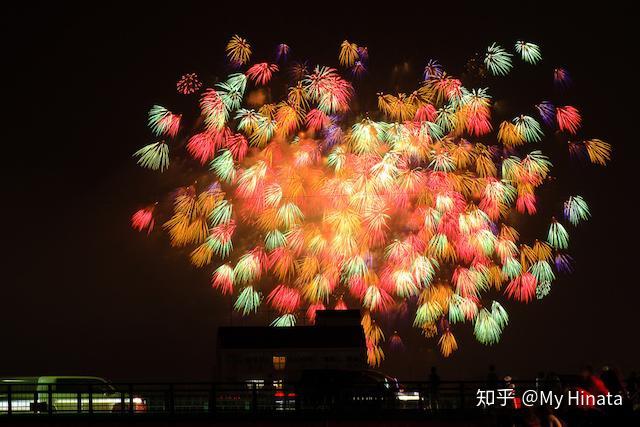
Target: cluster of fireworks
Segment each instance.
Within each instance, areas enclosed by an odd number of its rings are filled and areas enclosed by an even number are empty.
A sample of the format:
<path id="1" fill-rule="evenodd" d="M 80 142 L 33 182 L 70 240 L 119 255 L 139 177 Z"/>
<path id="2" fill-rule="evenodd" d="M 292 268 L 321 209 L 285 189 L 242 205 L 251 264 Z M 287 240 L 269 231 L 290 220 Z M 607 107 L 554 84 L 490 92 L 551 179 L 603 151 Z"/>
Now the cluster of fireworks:
<path id="1" fill-rule="evenodd" d="M 378 365 L 383 358 L 384 332 L 376 321 L 389 313 L 411 313 L 415 324 L 428 338 L 438 335 L 441 352 L 446 357 L 458 348 L 452 329 L 458 324 L 471 323 L 476 338 L 485 345 L 497 342 L 509 319 L 506 310 L 495 298 L 501 295 L 524 303 L 547 295 L 558 272 L 570 272 L 569 235 L 561 220 L 551 219 L 547 235 L 531 244 L 519 242 L 519 232 L 509 224 L 512 215 L 535 215 L 539 203 L 536 192 L 547 181 L 553 164 L 540 149 L 545 131 L 564 135 L 570 155 L 580 155 L 596 164 L 605 165 L 610 158 L 611 146 L 598 139 L 577 139 L 582 117 L 575 107 L 542 101 L 511 120 L 495 121 L 489 89 L 468 89 L 434 60 L 427 61 L 423 80 L 411 94 L 378 94 L 378 110 L 363 114 L 352 111 L 356 85 L 333 68 L 289 61 L 291 50 L 285 43 L 276 47 L 275 61 L 251 64 L 252 48 L 248 41 L 235 35 L 226 46 L 227 59 L 236 72 L 211 87 L 203 86 L 196 74 L 187 74 L 176 84 L 179 94 L 199 94 L 200 114 L 192 126 L 184 126 L 182 116 L 155 104 L 149 114 L 149 128 L 160 140 L 134 153 L 140 166 L 161 172 L 170 167 L 170 154 L 184 157 L 185 151 L 208 170 L 195 181 L 172 193 L 172 213 L 165 212 L 157 202 L 133 214 L 132 225 L 136 230 L 151 232 L 158 217 L 173 246 L 190 248 L 190 261 L 197 267 L 211 269 L 213 287 L 234 297 L 236 310 L 249 315 L 265 303 L 280 314 L 273 326 L 292 326 L 302 311 L 312 322 L 318 309 L 361 307 L 370 365 Z M 543 60 L 539 46 L 518 40 L 512 54 L 494 42 L 483 56 L 483 72 L 498 80 L 511 72 L 515 58 L 531 66 Z M 344 41 L 337 56 L 341 67 L 355 80 L 367 72 L 368 48 Z M 563 215 L 573 227 L 590 217 L 588 205 L 580 195 L 567 195 Z M 553 70 L 553 82 L 562 87 L 571 84 L 566 69 Z M 391 348 L 402 347 L 401 337 L 394 333 L 390 340 Z M 279 88 L 283 89 L 282 101 L 272 99 Z"/>

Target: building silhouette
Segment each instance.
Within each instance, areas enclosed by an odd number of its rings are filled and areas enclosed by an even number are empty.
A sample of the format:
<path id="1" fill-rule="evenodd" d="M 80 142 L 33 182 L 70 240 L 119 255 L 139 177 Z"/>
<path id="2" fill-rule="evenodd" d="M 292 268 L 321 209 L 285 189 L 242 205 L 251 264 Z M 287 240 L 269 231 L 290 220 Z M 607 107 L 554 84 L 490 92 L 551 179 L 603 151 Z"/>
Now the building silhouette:
<path id="1" fill-rule="evenodd" d="M 303 371 L 320 369 L 357 370 L 366 369 L 366 344 L 363 330 L 360 324 L 360 310 L 323 310 L 317 312 L 315 326 L 274 327 L 256 327 L 250 326 L 220 327 L 218 331 L 217 352 L 217 376 L 222 381 L 243 381 L 264 384 L 298 380 Z"/>

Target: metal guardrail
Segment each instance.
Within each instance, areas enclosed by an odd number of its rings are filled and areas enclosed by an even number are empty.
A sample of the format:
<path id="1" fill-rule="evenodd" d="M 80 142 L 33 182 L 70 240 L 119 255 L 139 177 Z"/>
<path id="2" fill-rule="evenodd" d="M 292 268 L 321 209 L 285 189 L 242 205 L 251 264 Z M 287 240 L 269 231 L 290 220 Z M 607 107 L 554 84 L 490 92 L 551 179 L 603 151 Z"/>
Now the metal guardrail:
<path id="1" fill-rule="evenodd" d="M 174 415 L 187 414 L 212 414 L 291 413 L 316 413 L 340 411 L 416 411 L 432 413 L 476 409 L 476 390 L 491 388 L 484 382 L 462 381 L 442 381 L 437 384 L 426 382 L 401 382 L 399 387 L 393 383 L 355 384 L 336 386 L 325 384 L 278 383 L 270 384 L 253 382 L 173 383 L 113 383 L 108 387 L 87 383 L 65 384 L 63 388 L 58 384 L 46 384 L 6 383 L 0 384 L 0 417 L 15 416 L 25 414 L 54 416 L 60 414 L 108 414 L 138 416 L 146 414 Z M 535 383 L 531 381 L 516 382 L 517 389 L 535 388 Z"/>

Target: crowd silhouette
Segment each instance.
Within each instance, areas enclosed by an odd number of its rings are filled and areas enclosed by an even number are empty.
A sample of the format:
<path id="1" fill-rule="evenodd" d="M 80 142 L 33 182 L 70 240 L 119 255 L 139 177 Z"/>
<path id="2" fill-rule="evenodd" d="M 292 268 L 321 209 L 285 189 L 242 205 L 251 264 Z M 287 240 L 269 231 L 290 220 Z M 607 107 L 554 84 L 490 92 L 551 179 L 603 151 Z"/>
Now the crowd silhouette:
<path id="1" fill-rule="evenodd" d="M 585 422 L 588 425 L 593 418 L 600 418 L 608 423 L 615 419 L 622 420 L 630 416 L 637 418 L 640 414 L 640 398 L 637 372 L 633 371 L 625 379 L 615 367 L 607 365 L 596 371 L 589 365 L 582 367 L 578 374 L 559 374 L 553 371 L 537 373 L 534 381 L 519 381 L 510 375 L 500 376 L 494 365 L 490 365 L 483 385 L 484 389 L 508 395 L 508 405 L 485 406 L 486 412 L 498 414 L 502 425 L 549 426 L 553 427 Z M 428 376 L 430 392 L 429 404 L 432 410 L 437 410 L 444 406 L 439 397 L 442 382 L 436 368 L 432 367 Z M 525 405 L 521 397 L 529 390 L 534 390 L 540 395 L 564 396 L 556 405 L 547 402 Z M 574 396 L 571 402 L 567 396 Z M 611 396 L 607 401 L 606 396 Z"/>

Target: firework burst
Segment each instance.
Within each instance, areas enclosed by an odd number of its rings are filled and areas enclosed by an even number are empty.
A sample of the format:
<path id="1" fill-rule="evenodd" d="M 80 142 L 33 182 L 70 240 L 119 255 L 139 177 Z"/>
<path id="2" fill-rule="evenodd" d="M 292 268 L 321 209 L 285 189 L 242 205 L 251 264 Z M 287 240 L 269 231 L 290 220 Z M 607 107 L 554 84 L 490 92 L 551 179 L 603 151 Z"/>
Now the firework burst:
<path id="1" fill-rule="evenodd" d="M 202 83 L 199 79 L 196 73 L 189 73 L 184 75 L 180 78 L 176 84 L 176 89 L 178 93 L 185 95 L 193 94 L 201 89 Z"/>
<path id="2" fill-rule="evenodd" d="M 188 121 L 195 127 L 185 129 L 180 116 L 156 104 L 148 114 L 151 133 L 170 142 L 173 156 L 191 156 L 202 167 L 196 182 L 172 193 L 173 211 L 165 213 L 154 204 L 134 212 L 130 223 L 135 230 L 151 232 L 159 220 L 175 248 L 186 248 L 193 266 L 210 271 L 212 288 L 233 298 L 235 310 L 247 316 L 267 305 L 278 313 L 273 327 L 293 327 L 301 314 L 313 322 L 317 309 L 361 307 L 369 363 L 374 367 L 383 362 L 384 320 L 392 313 L 406 313 L 426 338 L 436 337 L 443 356 L 449 356 L 459 347 L 452 330 L 470 324 L 477 340 L 486 345 L 496 344 L 508 322 L 508 313 L 500 303 L 486 298 L 489 293 L 524 303 L 547 296 L 558 273 L 570 273 L 569 234 L 563 225 L 553 218 L 548 230 L 538 230 L 544 237 L 527 245 L 512 224 L 514 211 L 535 216 L 541 201 L 539 188 L 551 185 L 552 162 L 539 148 L 549 127 L 560 138 L 580 133 L 582 117 L 576 108 L 543 102 L 529 109 L 538 112 L 542 122 L 522 111 L 509 111 L 510 120 L 494 120 L 494 101 L 488 88 L 466 88 L 463 81 L 447 74 L 437 61 L 429 60 L 424 69 L 424 79 L 413 90 L 392 94 L 378 93 L 375 105 L 356 106 L 368 97 L 357 98 L 353 83 L 331 66 L 310 67 L 305 63 L 294 63 L 272 85 L 273 75 L 281 66 L 266 62 L 250 64 L 251 44 L 235 35 L 225 49 L 232 66 L 246 66 L 246 73 L 235 72 L 200 94 L 200 116 Z M 369 58 L 368 49 L 345 40 L 335 60 L 352 76 L 362 75 Z M 169 167 L 169 144 L 163 140 L 143 147 L 134 154 L 140 166 L 162 172 Z M 611 145 L 593 137 L 580 142 L 566 141 L 571 154 L 579 154 L 603 166 L 611 159 Z M 512 54 L 494 42 L 487 50 L 483 61 L 490 74 L 503 77 L 512 71 Z M 574 226 L 591 217 L 584 198 L 572 195 L 564 204 L 564 218 Z M 541 62 L 540 47 L 519 40 L 514 51 L 528 64 Z M 256 89 L 270 94 L 263 102 L 249 102 L 245 93 L 248 86 L 278 86 L 291 77 L 284 91 L 269 87 Z M 180 94 L 200 91 L 185 75 L 177 87 Z M 290 50 L 283 43 L 277 47 L 276 63 L 283 64 Z M 390 334 L 389 349 L 402 348 L 400 335 Z"/>
<path id="3" fill-rule="evenodd" d="M 148 124 L 153 133 L 157 136 L 167 135 L 165 136 L 175 137 L 179 129 L 181 119 L 181 115 L 174 114 L 164 107 L 158 105 L 154 105 L 149 112 L 148 119 Z"/>
<path id="4" fill-rule="evenodd" d="M 563 68 L 556 68 L 553 72 L 554 83 L 558 88 L 563 89 L 568 88 L 571 84 L 571 78 L 567 70 Z"/>
<path id="5" fill-rule="evenodd" d="M 423 73 L 425 81 L 434 78 L 438 78 L 442 76 L 443 72 L 443 67 L 439 64 L 437 60 L 430 59 L 432 60 L 428 60 Z"/>
<path id="6" fill-rule="evenodd" d="M 522 60 L 531 64 L 535 64 L 541 60 L 542 56 L 540 48 L 535 44 L 522 41 L 517 41 L 515 45 L 515 51 L 521 55 Z"/>
<path id="7" fill-rule="evenodd" d="M 155 143 L 143 147 L 134 153 L 134 157 L 138 157 L 138 164 L 143 167 L 153 170 L 159 170 L 162 172 L 168 168 L 169 164 L 169 149 L 167 144 L 163 141 Z"/>
<path id="8" fill-rule="evenodd" d="M 258 85 L 264 85 L 268 83 L 271 79 L 272 75 L 280 69 L 276 64 L 260 63 L 254 65 L 248 70 L 246 74 L 248 78 Z"/>
<path id="9" fill-rule="evenodd" d="M 575 107 L 569 106 L 565 106 L 556 108 L 556 118 L 558 126 L 560 130 L 568 132 L 572 134 L 576 134 L 581 125 L 581 116 L 579 112 Z"/>
<path id="10" fill-rule="evenodd" d="M 564 204 L 564 214 L 565 218 L 575 226 L 577 226 L 579 222 L 588 220 L 591 215 L 587 204 L 585 200 L 580 196 L 571 196 Z"/>
<path id="11" fill-rule="evenodd" d="M 242 66 L 248 62 L 252 52 L 251 49 L 251 45 L 244 39 L 237 35 L 234 35 L 227 44 L 226 48 L 227 56 L 232 65 L 237 66 Z"/>
<path id="12" fill-rule="evenodd" d="M 509 53 L 503 48 L 494 42 L 487 50 L 484 61 L 486 67 L 493 75 L 502 76 L 508 74 L 512 67 L 512 54 Z"/>
<path id="13" fill-rule="evenodd" d="M 341 45 L 339 56 L 339 61 L 342 66 L 349 67 L 353 66 L 355 62 L 359 57 L 358 47 L 357 44 L 344 40 Z"/>
<path id="14" fill-rule="evenodd" d="M 138 231 L 142 231 L 146 229 L 149 234 L 153 229 L 155 222 L 153 215 L 156 205 L 154 205 L 139 210 L 135 212 L 132 216 L 131 220 L 131 224 L 134 229 Z"/>
<path id="15" fill-rule="evenodd" d="M 290 47 L 286 44 L 282 43 L 277 46 L 276 51 L 276 61 L 279 62 L 285 62 L 287 59 L 290 53 Z"/>

